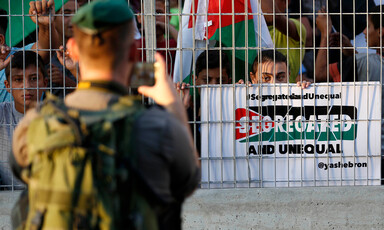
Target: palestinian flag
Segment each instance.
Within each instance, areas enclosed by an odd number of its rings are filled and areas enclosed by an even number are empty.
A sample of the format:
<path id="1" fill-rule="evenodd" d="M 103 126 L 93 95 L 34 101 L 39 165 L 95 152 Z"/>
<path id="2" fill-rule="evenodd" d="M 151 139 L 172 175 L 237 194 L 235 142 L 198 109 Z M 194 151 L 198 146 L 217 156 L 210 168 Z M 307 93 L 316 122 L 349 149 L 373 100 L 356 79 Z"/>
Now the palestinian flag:
<path id="1" fill-rule="evenodd" d="M 236 74 L 235 79 L 245 78 L 245 69 L 248 64 L 248 73 L 257 53 L 256 48 L 261 48 L 274 47 L 258 1 L 242 0 L 186 0 L 183 11 L 182 24 L 182 30 L 179 34 L 178 42 L 178 46 L 182 51 L 177 50 L 174 74 L 174 81 L 189 81 L 185 78 L 192 72 L 192 59 L 196 60 L 197 56 L 204 50 L 196 50 L 194 57 L 191 49 L 195 49 L 209 47 L 227 47 L 235 47 L 234 54 L 230 50 L 226 51 L 231 61 L 232 54 L 236 57 L 235 69 Z"/>

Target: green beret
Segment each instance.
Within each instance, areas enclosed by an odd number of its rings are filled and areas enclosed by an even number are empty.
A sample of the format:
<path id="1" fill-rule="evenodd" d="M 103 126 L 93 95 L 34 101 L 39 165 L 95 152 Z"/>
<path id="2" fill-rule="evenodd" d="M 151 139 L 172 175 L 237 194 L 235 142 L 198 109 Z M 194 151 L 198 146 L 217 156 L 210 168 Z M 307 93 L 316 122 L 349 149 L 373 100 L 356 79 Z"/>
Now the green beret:
<path id="1" fill-rule="evenodd" d="M 127 21 L 133 19 L 134 15 L 127 3 L 127 1 L 121 0 L 96 0 L 80 8 L 77 13 L 71 18 L 72 24 L 76 25 L 79 29 L 86 33 L 91 34 L 96 34 L 104 31 L 114 27 Z"/>

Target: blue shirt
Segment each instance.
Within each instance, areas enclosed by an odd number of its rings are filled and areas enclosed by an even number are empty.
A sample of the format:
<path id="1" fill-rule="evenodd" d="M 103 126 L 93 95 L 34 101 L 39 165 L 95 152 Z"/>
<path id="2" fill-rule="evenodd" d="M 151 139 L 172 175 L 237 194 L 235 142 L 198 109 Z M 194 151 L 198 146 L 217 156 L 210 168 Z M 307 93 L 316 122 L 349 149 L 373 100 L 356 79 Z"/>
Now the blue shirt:
<path id="1" fill-rule="evenodd" d="M 0 104 L 0 143 L 1 141 L 0 150 L 0 162 L 9 162 L 9 155 L 11 151 L 11 146 L 13 133 L 14 129 L 17 125 L 24 115 L 16 110 L 15 107 L 14 102 L 4 102 Z M 0 187 L 6 186 L 17 185 L 22 185 L 22 183 L 18 181 L 11 179 L 13 178 L 11 169 L 9 165 L 2 163 L 0 166 Z"/>

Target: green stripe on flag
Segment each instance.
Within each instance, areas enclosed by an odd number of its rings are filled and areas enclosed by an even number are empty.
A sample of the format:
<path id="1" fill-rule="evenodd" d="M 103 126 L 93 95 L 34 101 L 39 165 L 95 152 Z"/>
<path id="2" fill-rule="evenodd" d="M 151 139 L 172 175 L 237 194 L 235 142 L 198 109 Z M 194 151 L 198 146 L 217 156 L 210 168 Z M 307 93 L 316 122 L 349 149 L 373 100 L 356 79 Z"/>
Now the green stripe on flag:
<path id="1" fill-rule="evenodd" d="M 235 24 L 234 33 L 234 37 L 235 41 L 233 45 L 232 36 L 232 32 L 233 26 L 227 26 L 221 28 L 221 40 L 220 37 L 220 29 L 219 27 L 210 39 L 211 40 L 221 41 L 223 47 L 233 47 L 235 44 L 235 70 L 236 76 L 234 77 L 236 82 L 240 79 L 246 79 L 245 75 L 252 71 L 252 65 L 257 55 L 257 49 L 248 49 L 249 47 L 253 48 L 257 47 L 257 43 L 255 38 L 254 23 L 253 19 L 249 20 L 243 21 Z M 230 59 L 228 60 L 232 60 L 232 51 L 225 51 Z M 246 62 L 248 65 L 248 73 L 245 73 L 246 67 Z M 246 22 L 248 25 L 248 31 L 246 34 Z M 248 60 L 246 60 L 246 51 L 248 54 Z M 246 35 L 248 35 L 247 38 L 247 47 L 246 44 Z"/>
<path id="2" fill-rule="evenodd" d="M 10 16 L 9 19 L 8 27 L 6 35 L 6 43 L 10 46 L 14 46 L 23 40 L 24 37 L 26 37 L 34 31 L 36 30 L 36 24 L 32 21 L 28 15 L 29 13 L 29 3 L 33 0 L 0 0 L 0 8 L 6 10 Z M 60 9 L 62 5 L 66 3 L 69 0 L 55 0 L 55 7 L 56 11 Z M 10 38 L 9 32 L 11 32 L 11 36 Z"/>

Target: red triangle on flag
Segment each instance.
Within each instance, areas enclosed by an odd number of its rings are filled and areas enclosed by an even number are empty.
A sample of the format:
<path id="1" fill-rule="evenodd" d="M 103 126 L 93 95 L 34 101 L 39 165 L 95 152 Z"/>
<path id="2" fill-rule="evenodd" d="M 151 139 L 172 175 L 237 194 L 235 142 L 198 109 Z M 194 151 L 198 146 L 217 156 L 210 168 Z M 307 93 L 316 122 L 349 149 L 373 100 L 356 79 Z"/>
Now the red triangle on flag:
<path id="1" fill-rule="evenodd" d="M 188 28 L 192 28 L 196 23 L 196 13 L 203 14 L 207 13 L 208 33 L 208 40 L 212 37 L 220 27 L 227 27 L 246 20 L 252 20 L 253 18 L 251 5 L 250 0 L 239 0 L 234 1 L 230 0 L 219 0 L 209 1 L 208 5 L 208 9 L 205 9 L 204 12 L 197 12 L 199 4 L 199 0 L 192 0 L 191 5 L 191 16 L 189 17 Z M 247 1 L 247 6 L 245 3 Z M 250 15 L 245 15 L 248 13 Z"/>
<path id="2" fill-rule="evenodd" d="M 242 108 L 238 108 L 235 112 L 235 117 L 236 121 L 235 125 L 236 133 L 236 140 L 257 135 L 264 131 L 269 130 L 275 126 L 275 122 L 271 121 L 266 121 L 264 120 L 265 116 L 260 115 L 262 114 L 257 113 L 252 110 Z M 247 117 L 247 110 L 248 112 L 248 120 Z M 249 121 L 247 125 L 247 120 Z"/>

